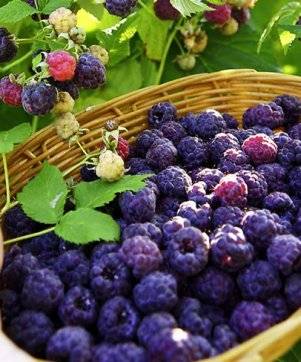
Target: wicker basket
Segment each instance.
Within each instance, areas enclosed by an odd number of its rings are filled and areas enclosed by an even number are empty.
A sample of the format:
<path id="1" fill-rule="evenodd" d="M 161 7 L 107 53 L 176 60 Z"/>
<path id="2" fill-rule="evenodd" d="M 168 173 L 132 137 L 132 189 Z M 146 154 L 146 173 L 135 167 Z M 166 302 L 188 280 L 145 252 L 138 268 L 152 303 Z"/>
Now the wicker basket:
<path id="1" fill-rule="evenodd" d="M 269 101 L 277 95 L 287 93 L 295 95 L 301 98 L 301 77 L 270 73 L 261 73 L 251 70 L 228 70 L 215 73 L 191 76 L 159 86 L 151 87 L 117 98 L 101 106 L 92 108 L 78 115 L 78 120 L 83 127 L 89 129 L 88 133 L 82 136 L 80 141 L 89 152 L 95 151 L 98 147 L 101 133 L 100 129 L 104 122 L 113 118 L 129 130 L 124 136 L 131 141 L 141 131 L 147 127 L 146 118 L 147 109 L 156 102 L 169 100 L 177 106 L 180 114 L 211 108 L 230 113 L 240 119 L 244 110 L 248 107 L 263 101 Z M 62 170 L 68 169 L 77 163 L 83 156 L 78 147 L 74 146 L 70 148 L 67 143 L 59 139 L 52 127 L 47 127 L 36 134 L 24 144 L 16 149 L 8 158 L 9 174 L 13 196 L 40 170 L 42 164 L 45 160 L 56 165 Z M 262 361 L 266 362 L 274 360 L 286 352 L 301 336 L 301 309 L 287 320 L 224 354 L 209 361 L 229 362 L 241 361 L 257 362 Z M 19 361 L 34 361 L 31 357 L 23 352 L 11 342 L 0 332 L 0 361 L 12 362 Z M 0 174 L 0 206 L 4 205 L 5 198 L 4 175 Z M 74 170 L 73 176 L 78 176 L 79 170 Z M 0 262 L 3 256 L 3 251 L 0 247 Z M 0 246 L 2 237 L 0 232 Z"/>

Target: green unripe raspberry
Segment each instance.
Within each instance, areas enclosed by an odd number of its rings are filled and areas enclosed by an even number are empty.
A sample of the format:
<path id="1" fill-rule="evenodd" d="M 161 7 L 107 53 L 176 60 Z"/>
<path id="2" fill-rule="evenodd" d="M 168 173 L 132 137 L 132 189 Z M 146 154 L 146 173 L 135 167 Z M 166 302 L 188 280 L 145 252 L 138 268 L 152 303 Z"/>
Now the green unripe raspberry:
<path id="1" fill-rule="evenodd" d="M 229 22 L 228 22 L 220 29 L 222 34 L 226 36 L 231 36 L 238 32 L 239 26 L 239 24 L 235 19 L 231 18 Z"/>
<path id="2" fill-rule="evenodd" d="M 61 114 L 65 113 L 72 112 L 75 102 L 74 100 L 68 92 L 59 92 L 57 101 L 52 111 L 57 114 Z"/>
<path id="3" fill-rule="evenodd" d="M 55 125 L 56 129 L 58 135 L 64 139 L 68 139 L 79 131 L 80 126 L 75 117 L 71 112 L 66 113 L 62 114 L 56 119 Z"/>
<path id="4" fill-rule="evenodd" d="M 62 7 L 61 7 L 51 13 L 48 20 L 50 25 L 51 24 L 54 28 L 57 34 L 64 33 L 68 33 L 71 29 L 75 27 L 77 22 L 76 15 L 70 10 L 66 8 Z"/>
<path id="5" fill-rule="evenodd" d="M 70 38 L 77 44 L 83 44 L 85 41 L 86 37 L 86 33 L 84 29 L 79 27 L 74 27 L 70 30 L 69 34 Z"/>
<path id="6" fill-rule="evenodd" d="M 246 0 L 227 0 L 227 2 L 226 3 L 232 6 L 234 6 L 240 8 L 244 6 L 246 2 Z"/>
<path id="7" fill-rule="evenodd" d="M 105 181 L 112 182 L 119 180 L 124 175 L 125 169 L 124 162 L 122 158 L 117 154 L 109 150 L 105 150 L 107 151 L 102 152 L 99 157 L 99 162 L 97 166 L 96 167 L 96 173 L 98 177 Z"/>
<path id="8" fill-rule="evenodd" d="M 196 59 L 194 55 L 190 54 L 182 54 L 184 55 L 179 55 L 176 60 L 178 65 L 182 70 L 186 70 L 186 71 L 190 70 L 194 68 L 196 64 Z"/>
<path id="9" fill-rule="evenodd" d="M 91 45 L 89 49 L 90 49 L 90 53 L 101 61 L 104 65 L 108 64 L 109 60 L 109 55 L 106 49 L 100 46 L 96 45 Z"/>

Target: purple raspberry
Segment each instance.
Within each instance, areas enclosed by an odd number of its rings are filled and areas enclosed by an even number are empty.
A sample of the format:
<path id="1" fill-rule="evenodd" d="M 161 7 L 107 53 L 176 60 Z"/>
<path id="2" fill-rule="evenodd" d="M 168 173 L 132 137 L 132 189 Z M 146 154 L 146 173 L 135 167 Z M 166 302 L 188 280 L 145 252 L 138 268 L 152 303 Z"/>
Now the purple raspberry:
<path id="1" fill-rule="evenodd" d="M 246 237 L 246 239 L 258 249 L 260 250 L 268 248 L 273 238 L 277 234 L 278 228 L 277 224 L 273 215 L 269 210 L 256 210 L 252 211 L 248 211 L 245 215 L 242 221 L 242 229 Z"/>
<path id="2" fill-rule="evenodd" d="M 214 229 L 215 229 L 224 225 L 225 224 L 230 224 L 234 226 L 240 226 L 244 215 L 244 213 L 240 208 L 236 207 L 227 206 L 225 207 L 220 207 L 218 208 L 214 211 L 212 221 Z"/>
<path id="3" fill-rule="evenodd" d="M 131 269 L 135 277 L 140 278 L 153 271 L 157 270 L 162 262 L 162 256 L 158 247 L 149 237 L 137 235 L 124 241 L 119 251 L 119 254 L 124 263 Z"/>
<path id="4" fill-rule="evenodd" d="M 188 362 L 211 357 L 214 353 L 214 350 L 208 340 L 200 336 L 194 336 L 179 328 L 175 328 L 173 329 L 163 329 L 151 339 L 149 349 L 149 354 L 152 361 L 175 361 Z"/>
<path id="5" fill-rule="evenodd" d="M 131 158 L 126 161 L 126 169 L 127 169 L 129 174 L 133 175 L 140 174 L 150 174 L 153 172 L 149 165 L 148 165 L 146 160 L 141 158 Z"/>
<path id="6" fill-rule="evenodd" d="M 173 7 L 169 0 L 157 0 L 154 4 L 154 10 L 157 17 L 162 20 L 178 20 L 181 15 L 177 9 Z"/>
<path id="7" fill-rule="evenodd" d="M 222 115 L 224 120 L 226 124 L 226 127 L 232 129 L 237 129 L 239 125 L 238 121 L 234 117 L 227 113 L 223 113 Z"/>
<path id="8" fill-rule="evenodd" d="M 248 190 L 248 194 L 247 198 L 250 205 L 259 205 L 267 194 L 268 192 L 268 186 L 265 177 L 257 171 L 241 170 L 243 171 L 238 172 L 238 176 L 243 179 L 247 186 Z"/>
<path id="9" fill-rule="evenodd" d="M 287 133 L 283 132 L 275 132 L 271 137 L 272 139 L 276 144 L 278 148 L 278 150 L 282 149 L 284 145 L 292 140 Z"/>
<path id="10" fill-rule="evenodd" d="M 136 153 L 141 157 L 145 157 L 146 154 L 148 150 L 156 140 L 163 138 L 163 134 L 160 130 L 156 129 L 152 129 L 150 130 L 146 129 L 137 136 L 136 143 Z"/>
<path id="11" fill-rule="evenodd" d="M 268 136 L 272 136 L 273 134 L 273 130 L 272 132 L 271 128 L 262 126 L 255 126 L 251 128 L 251 129 L 255 130 L 257 134 L 262 133 L 260 134 L 264 134 Z"/>
<path id="12" fill-rule="evenodd" d="M 250 160 L 246 153 L 238 149 L 234 149 L 233 148 L 226 150 L 222 156 L 218 165 L 219 169 L 225 174 L 229 174 L 238 172 L 242 170 L 251 169 L 252 167 L 250 164 Z"/>
<path id="13" fill-rule="evenodd" d="M 14 37 L 10 34 L 6 28 L 2 27 L 0 27 L 0 63 L 7 62 L 11 60 L 16 56 L 18 48 L 14 40 Z"/>
<path id="14" fill-rule="evenodd" d="M 89 53 L 85 53 L 80 55 L 76 68 L 74 78 L 76 85 L 81 88 L 90 89 L 95 89 L 101 86 L 105 83 L 106 79 L 106 70 L 104 66 L 100 60 Z"/>
<path id="15" fill-rule="evenodd" d="M 198 169 L 194 171 L 191 172 L 191 176 L 193 184 L 194 183 L 199 182 L 203 182 L 206 184 L 208 192 L 212 192 L 215 187 L 220 181 L 224 175 L 223 174 L 219 169 L 215 169 L 206 168 L 202 169 Z"/>
<path id="16" fill-rule="evenodd" d="M 168 240 L 169 241 L 172 236 L 178 231 L 184 228 L 192 226 L 189 220 L 181 217 L 180 216 L 176 216 L 164 223 L 162 230 L 163 232 L 163 240 L 166 245 Z"/>
<path id="17" fill-rule="evenodd" d="M 162 237 L 162 233 L 160 229 L 158 227 L 151 223 L 147 222 L 148 223 L 137 223 L 131 224 L 125 227 L 122 233 L 122 239 L 125 240 L 139 235 L 140 236 L 145 236 L 147 237 L 159 247 L 161 244 Z"/>
<path id="18" fill-rule="evenodd" d="M 177 212 L 179 208 L 182 201 L 183 200 L 181 200 L 175 197 L 168 196 L 161 198 L 158 203 L 158 206 L 159 212 L 165 215 L 169 218 L 171 218 L 177 215 Z"/>
<path id="19" fill-rule="evenodd" d="M 190 333 L 195 335 L 199 335 L 206 338 L 210 338 L 213 325 L 212 321 L 208 317 L 202 313 L 202 306 L 198 299 L 184 297 L 180 301 L 177 307 L 178 318 L 179 322 L 179 326 Z"/>
<path id="20" fill-rule="evenodd" d="M 161 214 L 155 214 L 151 222 L 156 226 L 161 229 L 162 229 L 163 225 L 167 222 L 169 218 L 165 215 Z"/>
<path id="21" fill-rule="evenodd" d="M 82 180 L 86 182 L 91 182 L 99 179 L 100 178 L 96 175 L 96 171 L 95 167 L 92 167 L 88 165 L 83 165 L 80 170 L 80 175 Z"/>
<path id="22" fill-rule="evenodd" d="M 133 339 L 136 333 L 139 324 L 140 318 L 138 312 L 131 301 L 121 296 L 117 296 L 113 298 L 108 300 L 101 308 L 97 325 L 98 330 L 101 336 L 108 342 L 115 342 L 113 343 L 128 341 Z"/>
<path id="23" fill-rule="evenodd" d="M 48 360 L 58 361 L 81 362 L 90 362 L 91 358 L 92 337 L 86 330 L 80 327 L 72 326 L 69 326 L 58 329 L 48 342 L 47 347 L 46 355 Z"/>
<path id="24" fill-rule="evenodd" d="M 92 325 L 96 322 L 97 314 L 97 304 L 93 295 L 90 290 L 85 288 L 81 286 L 75 286 L 68 290 L 59 306 L 58 310 L 58 314 L 61 320 L 65 325 L 88 326 Z"/>
<path id="25" fill-rule="evenodd" d="M 262 304 L 258 302 L 246 301 L 241 301 L 235 308 L 231 316 L 230 321 L 230 325 L 234 331 L 242 340 L 246 340 L 264 331 L 269 328 L 273 325 L 273 316 L 266 307 Z"/>
<path id="26" fill-rule="evenodd" d="M 207 234 L 203 233 L 198 229 L 194 227 L 186 227 L 175 233 L 168 244 L 167 254 L 169 263 L 172 269 L 181 275 L 190 276 L 198 274 L 208 264 L 209 244 L 209 239 Z"/>
<path id="27" fill-rule="evenodd" d="M 51 85 L 47 84 L 43 82 L 39 82 L 25 86 L 22 91 L 22 104 L 25 111 L 30 114 L 35 115 L 44 115 L 50 112 L 54 106 L 56 101 L 57 95 L 57 91 L 55 87 Z"/>
<path id="28" fill-rule="evenodd" d="M 290 142 L 288 142 L 279 150 L 278 155 L 278 159 L 279 163 L 285 167 L 292 167 L 296 166 L 301 165 L 301 140 L 299 140 L 295 139 Z"/>
<path id="29" fill-rule="evenodd" d="M 233 206 L 244 207 L 247 202 L 248 191 L 248 187 L 243 178 L 236 176 L 238 175 L 230 174 L 225 176 L 221 179 L 219 183 L 214 189 L 214 196 L 221 202 L 222 206 Z"/>
<path id="30" fill-rule="evenodd" d="M 32 309 L 40 311 L 49 312 L 53 311 L 59 304 L 63 298 L 64 294 L 64 285 L 56 274 L 52 270 L 44 268 L 46 269 L 41 269 L 32 271 L 25 279 L 23 287 L 21 296 L 22 302 L 25 308 Z"/>
<path id="31" fill-rule="evenodd" d="M 288 303 L 291 308 L 296 309 L 300 308 L 301 304 L 301 274 L 299 273 L 296 273 L 292 274 L 286 279 L 285 284 L 285 288 L 284 290 L 286 298 Z"/>
<path id="32" fill-rule="evenodd" d="M 268 127 L 272 129 L 279 127 L 284 124 L 284 113 L 281 107 L 272 102 L 268 104 L 260 104 L 256 106 L 249 108 L 243 115 L 243 125 L 245 129 L 250 128 L 254 126 L 261 126 Z"/>
<path id="33" fill-rule="evenodd" d="M 301 271 L 301 240 L 293 235 L 288 234 L 286 235 L 277 235 L 272 241 L 267 251 L 267 257 L 270 263 L 284 275 L 288 275 L 295 271 Z"/>
<path id="34" fill-rule="evenodd" d="M 187 219 L 191 222 L 191 225 L 196 227 L 202 230 L 206 230 L 210 228 L 210 226 L 212 215 L 212 211 L 211 207 L 208 203 L 201 205 L 198 208 L 194 201 L 186 201 L 181 204 L 177 215 Z"/>
<path id="35" fill-rule="evenodd" d="M 24 310 L 16 317 L 12 320 L 7 330 L 8 335 L 17 345 L 25 350 L 34 356 L 42 358 L 44 355 L 45 348 L 50 338 L 54 332 L 54 328 L 53 324 L 49 318 L 43 313 L 29 310 Z"/>
<path id="36" fill-rule="evenodd" d="M 276 97 L 274 101 L 277 105 L 281 106 L 283 110 L 285 118 L 285 123 L 287 124 L 291 124 L 296 123 L 299 121 L 301 114 L 301 103 L 300 99 L 294 96 L 286 95 L 282 95 L 277 97 Z"/>
<path id="37" fill-rule="evenodd" d="M 156 196 L 153 190 L 146 187 L 135 194 L 129 191 L 125 192 L 120 196 L 119 200 L 119 204 L 123 217 L 126 221 L 130 223 L 141 222 L 146 222 L 151 221 L 155 214 L 156 204 Z"/>
<path id="38" fill-rule="evenodd" d="M 110 254 L 111 253 L 115 253 L 119 250 L 120 246 L 119 244 L 115 243 L 103 243 L 101 244 L 97 244 L 92 250 L 90 259 L 91 263 L 91 264 L 95 262 L 97 263 L 100 258 L 104 255 Z"/>
<path id="39" fill-rule="evenodd" d="M 206 195 L 206 189 L 207 187 L 205 183 L 201 181 L 201 182 L 194 183 L 191 187 L 189 187 L 187 195 L 189 201 L 193 201 L 198 205 L 202 205 L 206 203 L 210 203 L 210 197 Z"/>
<path id="40" fill-rule="evenodd" d="M 112 298 L 118 295 L 126 295 L 130 292 L 131 286 L 131 276 L 130 272 L 128 268 L 123 262 L 117 252 L 110 252 L 97 255 L 95 255 L 91 262 L 90 275 L 90 285 L 91 289 L 97 300 L 102 301 Z"/>
<path id="41" fill-rule="evenodd" d="M 141 322 L 138 329 L 137 334 L 140 343 L 146 347 L 148 347 L 150 343 L 151 338 L 162 330 L 167 328 L 170 329 L 175 328 L 177 325 L 175 318 L 170 314 L 166 312 L 157 312 L 144 317 Z"/>
<path id="42" fill-rule="evenodd" d="M 186 168 L 192 169 L 197 167 L 206 165 L 208 163 L 209 155 L 209 151 L 207 145 L 202 141 L 196 137 L 187 136 L 180 141 L 177 147 L 178 153 L 181 160 L 183 164 Z"/>
<path id="43" fill-rule="evenodd" d="M 285 298 L 280 295 L 275 295 L 265 301 L 265 307 L 269 310 L 273 317 L 274 323 L 278 323 L 282 321 L 288 317 L 289 315 L 289 311 L 287 303 L 285 299 Z"/>
<path id="44" fill-rule="evenodd" d="M 19 205 L 17 205 L 5 212 L 3 219 L 3 227 L 5 232 L 9 237 L 13 238 L 25 235 L 34 233 L 34 232 L 38 231 L 44 226 L 31 219 L 27 216 Z"/>
<path id="45" fill-rule="evenodd" d="M 251 136 L 257 134 L 256 130 L 252 128 L 248 129 L 242 129 L 234 130 L 234 136 L 238 139 L 240 144 L 242 145 L 245 140 Z M 230 133 L 233 134 L 233 131 Z M 229 131 L 230 130 L 226 131 L 229 132 Z"/>
<path id="46" fill-rule="evenodd" d="M 168 102 L 161 102 L 163 103 L 158 103 L 153 106 L 152 107 L 148 112 L 148 121 L 150 128 L 160 128 L 163 124 L 168 122 L 175 121 L 177 117 L 177 112 L 176 107 L 172 104 Z"/>
<path id="47" fill-rule="evenodd" d="M 289 136 L 293 139 L 296 139 L 301 140 L 301 124 L 299 124 L 301 123 L 297 124 L 291 127 L 288 132 Z M 300 109 L 300 116 L 301 114 L 301 107 Z"/>
<path id="48" fill-rule="evenodd" d="M 264 176 L 265 179 L 267 183 L 269 192 L 280 191 L 285 192 L 288 188 L 286 184 L 287 173 L 287 169 L 283 166 L 277 163 L 274 163 L 270 164 L 264 164 L 257 167 L 257 171 Z"/>
<path id="49" fill-rule="evenodd" d="M 266 163 L 270 163 L 274 162 L 277 156 L 278 148 L 275 142 L 268 136 L 264 134 L 257 134 L 247 138 L 242 145 L 243 150 L 249 157 L 253 164 L 258 165 Z"/>
<path id="50" fill-rule="evenodd" d="M 10 258 L 8 254 L 4 261 L 4 265 L 1 274 L 1 283 L 7 288 L 19 291 L 22 289 L 23 285 L 25 279 L 31 272 L 40 268 L 40 264 L 37 258 L 29 253 L 22 254 L 20 249 L 15 248 L 11 251 Z"/>
<path id="51" fill-rule="evenodd" d="M 213 333 L 212 342 L 214 346 L 217 350 L 218 352 L 222 353 L 238 345 L 238 339 L 237 335 L 228 324 L 220 324 L 215 327 Z"/>
<path id="52" fill-rule="evenodd" d="M 177 166 L 169 166 L 158 174 L 155 179 L 159 189 L 162 194 L 167 196 L 182 197 L 186 197 L 188 189 L 192 184 L 191 178 L 188 175 L 184 170 Z"/>
<path id="53" fill-rule="evenodd" d="M 195 292 L 199 299 L 204 302 L 210 303 L 217 306 L 225 304 L 230 298 L 234 290 L 235 285 L 232 277 L 228 274 L 214 267 L 209 266 L 205 269 L 196 279 L 194 283 Z"/>
<path id="54" fill-rule="evenodd" d="M 201 306 L 202 310 L 202 315 L 204 315 L 210 319 L 214 326 L 219 325 L 217 324 L 222 324 L 226 323 L 226 315 L 225 310 L 221 307 L 216 306 L 211 304 L 205 304 L 203 302 Z"/>
<path id="55" fill-rule="evenodd" d="M 159 272 L 155 272 L 146 276 L 134 287 L 133 294 L 134 299 L 135 303 L 138 307 L 143 313 L 150 313 L 160 311 L 168 311 L 176 305 L 177 301 L 177 283 L 175 278 L 171 275 L 166 273 Z"/>
<path id="56" fill-rule="evenodd" d="M 104 5 L 108 12 L 112 15 L 118 16 L 123 18 L 128 16 L 134 9 L 136 7 L 137 1 L 138 0 L 105 0 Z"/>
<path id="57" fill-rule="evenodd" d="M 55 262 L 53 267 L 55 271 L 59 276 L 62 281 L 66 286 L 71 287 L 77 285 L 85 285 L 88 283 L 89 275 L 89 260 L 85 256 L 80 250 L 70 250 L 60 255 Z"/>
<path id="58" fill-rule="evenodd" d="M 64 92 L 68 92 L 74 100 L 79 98 L 79 90 L 77 86 L 74 81 L 67 81 L 61 82 L 50 79 L 50 83 L 54 86 L 60 91 Z"/>
<path id="59" fill-rule="evenodd" d="M 293 228 L 294 232 L 297 236 L 301 236 L 301 208 L 299 208 Z"/>
<path id="60" fill-rule="evenodd" d="M 174 121 L 170 121 L 170 122 L 163 123 L 163 124 L 160 129 L 160 130 L 163 134 L 165 138 L 169 139 L 174 145 L 177 145 L 181 140 L 182 139 L 187 136 L 186 132 L 183 126 L 179 123 Z"/>
<path id="61" fill-rule="evenodd" d="M 219 133 L 223 132 L 226 128 L 226 124 L 222 116 L 219 112 L 211 109 L 201 113 L 196 117 L 195 126 L 195 132 L 197 136 L 205 140 L 209 140 Z"/>
<path id="62" fill-rule="evenodd" d="M 221 159 L 224 154 L 224 152 L 230 149 L 235 149 L 239 150 L 240 148 L 239 142 L 236 137 L 229 133 L 218 133 L 211 142 L 210 145 L 210 151 L 212 160 L 216 163 Z"/>
<path id="63" fill-rule="evenodd" d="M 93 362 L 146 362 L 147 358 L 145 350 L 141 347 L 131 342 L 125 343 L 119 343 L 115 345 L 107 344 L 108 343 L 103 343 L 94 347 L 92 351 L 93 357 Z"/>
<path id="64" fill-rule="evenodd" d="M 179 119 L 179 122 L 190 136 L 194 136 L 196 135 L 195 128 L 196 123 L 197 115 L 192 113 L 188 113 L 188 114 L 184 116 Z"/>
<path id="65" fill-rule="evenodd" d="M 243 297 L 249 300 L 264 300 L 279 292 L 282 286 L 280 278 L 277 270 L 267 261 L 258 260 L 253 262 L 250 266 L 246 268 L 238 275 L 237 282 Z"/>
<path id="66" fill-rule="evenodd" d="M 211 253 L 212 259 L 214 264 L 224 270 L 230 272 L 235 272 L 250 264 L 254 256 L 254 249 L 252 245 L 246 241 L 245 237 L 242 230 L 229 224 L 224 224 L 221 228 L 217 230 L 211 238 L 210 245 L 211 243 Z"/>
<path id="67" fill-rule="evenodd" d="M 289 186 L 292 192 L 296 194 L 297 196 L 301 196 L 301 166 L 297 166 L 299 167 L 295 167 L 289 172 L 288 176 L 288 180 Z"/>
<path id="68" fill-rule="evenodd" d="M 294 208 L 294 204 L 292 200 L 288 194 L 281 192 L 272 192 L 264 198 L 263 203 L 264 208 L 276 213 L 281 214 L 286 213 L 284 212 L 291 210 L 291 212 Z"/>
<path id="69" fill-rule="evenodd" d="M 3 289 L 1 290 L 0 291 L 0 302 L 1 316 L 3 324 L 6 325 L 14 318 L 19 314 L 21 307 L 21 302 L 19 296 L 14 290 L 8 289 Z"/>
<path id="70" fill-rule="evenodd" d="M 147 152 L 146 157 L 147 164 L 153 169 L 157 171 L 163 170 L 170 166 L 174 165 L 176 162 L 177 154 L 177 150 L 171 141 L 164 138 L 154 141 L 153 145 L 149 149 Z"/>

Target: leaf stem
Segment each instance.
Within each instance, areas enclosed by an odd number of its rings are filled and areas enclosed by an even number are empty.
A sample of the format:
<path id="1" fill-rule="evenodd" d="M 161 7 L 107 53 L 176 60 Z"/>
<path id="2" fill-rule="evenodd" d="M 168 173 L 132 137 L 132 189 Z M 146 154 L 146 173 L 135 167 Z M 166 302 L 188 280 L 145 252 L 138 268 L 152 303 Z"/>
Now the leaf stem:
<path id="1" fill-rule="evenodd" d="M 39 118 L 38 116 L 34 116 L 32 120 L 32 134 L 34 134 L 37 130 L 38 126 Z"/>
<path id="2" fill-rule="evenodd" d="M 43 230 L 39 232 L 34 233 L 26 235 L 12 239 L 7 240 L 2 244 L 6 245 L 14 243 L 25 240 L 35 237 L 43 235 L 48 233 L 54 230 L 55 228 L 54 226 L 47 229 Z"/>
<path id="3" fill-rule="evenodd" d="M 3 167 L 5 180 L 6 196 L 6 202 L 2 210 L 1 209 L 1 214 L 3 214 L 8 208 L 10 204 L 11 199 L 10 190 L 9 177 L 8 170 L 7 161 L 5 153 L 2 153 Z"/>
<path id="4" fill-rule="evenodd" d="M 25 54 L 21 57 L 17 59 L 13 62 L 2 68 L 1 67 L 1 71 L 2 73 L 6 72 L 12 68 L 18 65 L 27 59 L 32 55 L 32 50 L 31 50 Z"/>
<path id="5" fill-rule="evenodd" d="M 169 50 L 174 39 L 178 30 L 178 26 L 182 20 L 181 20 L 177 22 L 174 27 L 168 38 L 162 57 L 157 75 L 156 79 L 155 84 L 159 85 L 163 74 L 163 73 L 165 66 L 166 61 Z"/>

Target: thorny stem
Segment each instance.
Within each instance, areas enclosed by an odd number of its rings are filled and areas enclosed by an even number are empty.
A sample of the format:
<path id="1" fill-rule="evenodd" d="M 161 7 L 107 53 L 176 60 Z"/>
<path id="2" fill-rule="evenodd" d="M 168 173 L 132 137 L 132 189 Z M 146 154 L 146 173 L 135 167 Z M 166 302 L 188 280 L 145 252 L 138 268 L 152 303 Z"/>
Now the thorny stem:
<path id="1" fill-rule="evenodd" d="M 48 233 L 54 230 L 56 228 L 54 227 L 50 227 L 50 228 L 43 230 L 39 232 L 34 233 L 26 235 L 12 239 L 7 240 L 2 243 L 5 245 L 6 245 L 14 243 L 25 240 L 35 237 L 43 235 Z"/>
<path id="2" fill-rule="evenodd" d="M 92 158 L 99 155 L 99 151 L 92 153 L 87 155 L 84 159 L 73 166 L 69 168 L 69 169 L 62 173 L 64 177 L 68 175 L 78 168 L 78 167 L 82 165 L 91 158 Z"/>
<path id="3" fill-rule="evenodd" d="M 6 202 L 4 207 L 1 211 L 1 216 L 9 207 L 11 199 L 10 192 L 9 177 L 8 172 L 7 161 L 5 153 L 2 153 L 3 167 L 5 180 L 6 194 Z"/>
<path id="4" fill-rule="evenodd" d="M 25 54 L 24 55 L 13 62 L 4 67 L 0 69 L 2 73 L 6 72 L 12 68 L 18 65 L 24 61 L 32 55 L 32 50 L 31 50 Z"/>
<path id="5" fill-rule="evenodd" d="M 174 39 L 178 30 L 180 24 L 182 20 L 179 20 L 174 26 L 173 30 L 169 36 L 167 41 L 166 44 L 162 57 L 157 75 L 155 84 L 157 85 L 160 84 L 160 83 L 163 73 L 165 66 L 166 61 L 169 50 Z"/>
<path id="6" fill-rule="evenodd" d="M 185 54 L 184 48 L 183 47 L 181 43 L 178 38 L 179 37 L 175 37 L 175 41 L 181 53 L 181 54 Z"/>
<path id="7" fill-rule="evenodd" d="M 81 150 L 87 158 L 88 154 L 78 139 L 77 138 L 76 142 Z"/>

